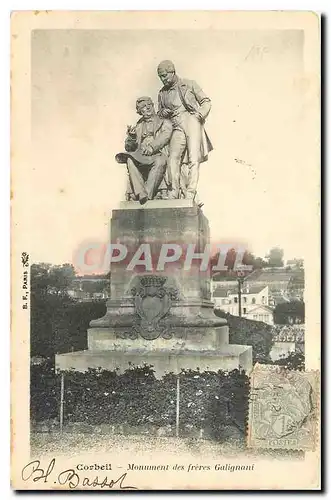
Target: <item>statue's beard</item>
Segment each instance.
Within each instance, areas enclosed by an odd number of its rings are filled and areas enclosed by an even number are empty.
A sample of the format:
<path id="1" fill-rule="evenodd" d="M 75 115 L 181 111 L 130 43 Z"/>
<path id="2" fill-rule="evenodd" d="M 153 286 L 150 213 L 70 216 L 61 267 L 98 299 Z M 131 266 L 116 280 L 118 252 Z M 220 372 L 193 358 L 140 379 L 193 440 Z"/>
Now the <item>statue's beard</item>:
<path id="1" fill-rule="evenodd" d="M 150 113 L 143 115 L 144 120 L 145 119 L 149 119 L 153 117 L 155 113 L 156 112 L 151 111 Z"/>
<path id="2" fill-rule="evenodd" d="M 167 89 L 172 87 L 174 83 L 174 81 L 170 82 L 168 82 L 164 84 L 164 87 Z"/>

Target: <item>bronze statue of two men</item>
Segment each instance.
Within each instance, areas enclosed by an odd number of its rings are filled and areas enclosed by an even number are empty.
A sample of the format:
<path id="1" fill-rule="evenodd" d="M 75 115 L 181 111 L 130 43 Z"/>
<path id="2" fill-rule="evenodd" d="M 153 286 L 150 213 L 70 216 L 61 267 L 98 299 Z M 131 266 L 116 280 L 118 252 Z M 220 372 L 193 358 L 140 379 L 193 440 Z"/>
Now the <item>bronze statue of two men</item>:
<path id="1" fill-rule="evenodd" d="M 126 163 L 128 172 L 128 184 L 126 196 L 127 200 L 138 200 L 142 205 L 153 198 L 163 198 L 172 199 L 185 198 L 197 201 L 197 188 L 200 164 L 208 159 L 208 154 L 213 148 L 204 128 L 204 124 L 211 108 L 211 102 L 195 81 L 178 78 L 174 65 L 171 61 L 162 61 L 157 68 L 158 75 L 163 84 L 158 97 L 158 112 L 156 113 L 152 99 L 148 97 L 137 98 L 136 107 L 137 113 L 141 116 L 135 127 L 128 126 L 125 151 L 116 155 L 116 160 L 120 163 Z"/>

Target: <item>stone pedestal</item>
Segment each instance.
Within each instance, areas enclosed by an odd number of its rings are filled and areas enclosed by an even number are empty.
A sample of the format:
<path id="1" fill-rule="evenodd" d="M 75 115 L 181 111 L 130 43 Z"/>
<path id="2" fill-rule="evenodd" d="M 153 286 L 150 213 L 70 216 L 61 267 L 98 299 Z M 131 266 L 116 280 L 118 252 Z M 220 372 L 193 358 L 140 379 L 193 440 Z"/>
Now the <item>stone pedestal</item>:
<path id="1" fill-rule="evenodd" d="M 167 372 L 179 372 L 185 368 L 216 371 L 220 369 L 230 370 L 241 367 L 248 371 L 252 368 L 252 348 L 247 346 L 229 345 L 227 321 L 214 315 L 210 292 L 210 266 L 201 267 L 201 258 L 192 260 L 186 256 L 191 251 L 202 255 L 210 241 L 208 221 L 198 206 L 189 200 L 151 200 L 142 207 L 138 202 L 123 202 L 118 210 L 113 210 L 111 222 L 111 242 L 124 245 L 128 250 L 126 258 L 111 265 L 111 292 L 105 317 L 92 321 L 88 333 L 88 351 L 56 355 L 56 367 L 63 370 L 72 368 L 84 372 L 88 367 L 125 370 L 131 365 L 152 364 L 158 377 Z M 160 268 L 159 259 L 163 244 L 179 246 L 181 255 L 173 262 L 165 264 L 164 269 Z M 133 257 L 143 244 L 145 253 L 141 255 L 143 265 L 135 265 L 132 270 Z"/>

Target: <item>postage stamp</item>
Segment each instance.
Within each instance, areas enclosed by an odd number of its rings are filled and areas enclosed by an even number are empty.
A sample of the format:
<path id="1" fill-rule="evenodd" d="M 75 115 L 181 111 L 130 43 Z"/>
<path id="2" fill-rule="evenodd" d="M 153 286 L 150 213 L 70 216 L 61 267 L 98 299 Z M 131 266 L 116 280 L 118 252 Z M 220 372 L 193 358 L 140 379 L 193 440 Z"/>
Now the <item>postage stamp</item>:
<path id="1" fill-rule="evenodd" d="M 315 449 L 318 433 L 318 423 L 317 419 L 319 403 L 319 377 L 317 372 L 311 371 L 305 372 L 288 370 L 281 366 L 263 365 L 257 364 L 251 375 L 251 390 L 249 410 L 248 441 L 248 447 L 257 448 L 266 448 L 290 450 L 311 450 Z"/>

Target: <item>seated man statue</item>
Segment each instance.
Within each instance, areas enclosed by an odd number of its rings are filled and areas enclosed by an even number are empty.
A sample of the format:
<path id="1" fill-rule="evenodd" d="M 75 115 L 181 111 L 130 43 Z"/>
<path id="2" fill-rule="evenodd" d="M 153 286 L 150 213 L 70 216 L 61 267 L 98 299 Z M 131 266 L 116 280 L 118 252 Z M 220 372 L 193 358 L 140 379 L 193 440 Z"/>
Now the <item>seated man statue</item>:
<path id="1" fill-rule="evenodd" d="M 117 162 L 127 164 L 129 179 L 129 188 L 127 194 L 127 199 L 131 199 L 131 196 L 142 204 L 154 198 L 161 183 L 165 175 L 167 167 L 167 146 L 170 141 L 172 133 L 172 125 L 169 119 L 160 118 L 156 113 L 153 102 L 150 97 L 142 97 L 136 100 L 136 107 L 137 113 L 142 116 L 138 121 L 135 127 L 128 126 L 127 131 L 127 136 L 125 142 L 125 152 L 118 153 L 115 157 Z"/>

